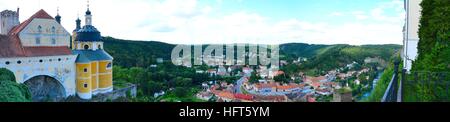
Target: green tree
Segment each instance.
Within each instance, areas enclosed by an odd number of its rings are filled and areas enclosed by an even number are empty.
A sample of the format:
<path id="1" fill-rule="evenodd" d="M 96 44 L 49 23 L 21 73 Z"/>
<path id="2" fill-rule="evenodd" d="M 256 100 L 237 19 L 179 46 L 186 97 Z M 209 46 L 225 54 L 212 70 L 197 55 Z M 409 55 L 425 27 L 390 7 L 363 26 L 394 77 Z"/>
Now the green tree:
<path id="1" fill-rule="evenodd" d="M 29 91 L 27 86 L 23 84 L 20 84 L 16 83 L 14 74 L 8 70 L 3 68 L 0 68 L 0 102 L 31 102 L 31 94 Z"/>
<path id="2" fill-rule="evenodd" d="M 450 71 L 450 49 L 448 44 L 450 41 L 450 13 L 450 0 L 423 0 L 421 4 L 422 8 L 422 14 L 420 22 L 419 34 L 418 57 L 414 63 L 413 70 L 419 71 L 423 71 L 446 72 Z"/>

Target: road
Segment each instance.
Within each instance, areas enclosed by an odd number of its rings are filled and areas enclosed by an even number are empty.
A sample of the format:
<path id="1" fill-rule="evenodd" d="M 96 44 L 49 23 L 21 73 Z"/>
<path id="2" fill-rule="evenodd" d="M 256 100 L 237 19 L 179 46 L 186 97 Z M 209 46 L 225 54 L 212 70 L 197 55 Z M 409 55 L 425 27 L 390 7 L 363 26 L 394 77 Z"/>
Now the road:
<path id="1" fill-rule="evenodd" d="M 248 74 L 244 74 L 241 78 L 236 81 L 235 89 L 236 93 L 238 93 L 242 94 L 243 93 L 241 89 L 242 86 L 246 78 L 250 78 L 251 74 L 252 73 L 246 73 Z"/>

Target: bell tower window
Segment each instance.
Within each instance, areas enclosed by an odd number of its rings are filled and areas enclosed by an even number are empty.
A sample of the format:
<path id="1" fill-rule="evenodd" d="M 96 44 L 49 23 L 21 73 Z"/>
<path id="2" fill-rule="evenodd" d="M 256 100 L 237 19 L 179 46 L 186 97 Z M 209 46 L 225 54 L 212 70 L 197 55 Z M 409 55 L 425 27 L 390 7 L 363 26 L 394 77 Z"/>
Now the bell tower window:
<path id="1" fill-rule="evenodd" d="M 84 49 L 87 50 L 89 49 L 89 45 L 84 45 Z"/>

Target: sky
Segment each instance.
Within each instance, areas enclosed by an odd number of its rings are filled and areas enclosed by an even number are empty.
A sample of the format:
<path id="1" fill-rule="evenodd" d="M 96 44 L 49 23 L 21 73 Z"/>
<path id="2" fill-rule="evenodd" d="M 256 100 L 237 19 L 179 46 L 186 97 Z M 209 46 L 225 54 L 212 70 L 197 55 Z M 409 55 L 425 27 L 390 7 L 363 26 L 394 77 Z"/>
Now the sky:
<path id="1" fill-rule="evenodd" d="M 213 44 L 246 43 L 269 44 L 293 43 L 328 44 L 349 44 L 353 45 L 374 44 L 402 44 L 403 37 L 402 32 L 405 16 L 403 6 L 403 0 L 90 0 L 89 4 L 93 17 L 93 25 L 100 30 L 103 36 L 109 36 L 122 39 L 137 40 L 147 40 L 160 41 L 175 44 Z M 84 25 L 84 16 L 87 9 L 87 0 L 0 0 L 0 10 L 15 10 L 20 6 L 20 22 L 24 21 L 40 9 L 47 11 L 50 15 L 55 16 L 59 7 L 59 13 L 62 17 L 62 24 L 70 33 L 75 27 L 75 21 L 78 16 Z"/>

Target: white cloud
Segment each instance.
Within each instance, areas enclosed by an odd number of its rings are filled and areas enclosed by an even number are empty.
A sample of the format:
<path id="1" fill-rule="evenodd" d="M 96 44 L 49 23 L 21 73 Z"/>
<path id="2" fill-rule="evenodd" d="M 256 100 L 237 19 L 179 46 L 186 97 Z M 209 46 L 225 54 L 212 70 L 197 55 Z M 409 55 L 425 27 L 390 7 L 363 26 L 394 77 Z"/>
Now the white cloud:
<path id="1" fill-rule="evenodd" d="M 293 18 L 272 22 L 270 17 L 246 11 L 238 11 L 223 15 L 214 14 L 221 9 L 206 5 L 200 5 L 198 0 L 91 0 L 91 10 L 94 16 L 93 21 L 95 26 L 101 31 L 103 36 L 109 36 L 126 39 L 141 40 L 155 40 L 173 43 L 271 43 L 302 42 L 320 44 L 377 44 L 392 43 L 401 44 L 403 15 L 402 10 L 402 1 L 396 0 L 388 3 L 384 3 L 371 11 L 335 12 L 331 13 L 330 16 L 341 17 L 349 17 L 362 21 L 373 20 L 377 22 L 365 23 L 360 23 L 357 21 L 351 21 L 338 24 L 330 24 L 330 22 L 311 22 Z M 74 29 L 75 25 L 75 21 L 78 12 L 84 22 L 84 13 L 86 9 L 86 0 L 59 0 L 60 13 L 63 18 L 63 25 L 70 31 Z M 0 9 L 15 9 L 19 4 L 21 8 L 21 20 L 26 19 L 39 9 L 38 0 L 20 0 L 19 3 L 8 0 L 0 0 Z M 41 0 L 41 7 L 52 15 L 56 14 L 57 0 Z M 394 9 L 398 14 L 387 16 L 386 10 Z M 223 0 L 216 0 L 220 4 Z M 237 0 L 238 3 L 243 1 Z"/>

